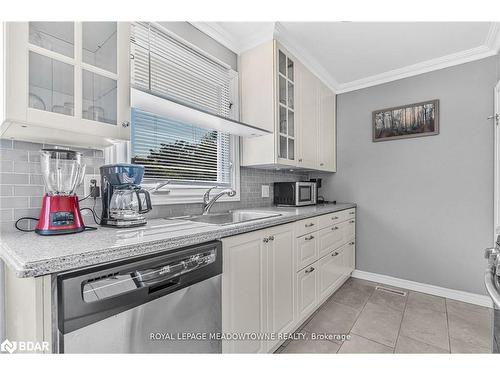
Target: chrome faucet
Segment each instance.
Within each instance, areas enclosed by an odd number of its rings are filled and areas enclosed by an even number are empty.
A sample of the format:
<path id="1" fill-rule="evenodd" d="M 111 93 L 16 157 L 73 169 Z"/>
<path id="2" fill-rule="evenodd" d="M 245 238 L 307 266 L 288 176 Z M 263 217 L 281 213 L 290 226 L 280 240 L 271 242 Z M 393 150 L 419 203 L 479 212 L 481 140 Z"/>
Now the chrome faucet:
<path id="1" fill-rule="evenodd" d="M 214 189 L 218 187 L 219 186 L 215 186 L 210 188 L 204 193 L 203 197 L 202 214 L 204 215 L 208 214 L 210 210 L 215 203 L 218 199 L 225 195 L 232 197 L 236 195 L 236 191 L 232 189 L 225 189 L 220 192 L 211 199 L 210 198 L 210 192 Z"/>

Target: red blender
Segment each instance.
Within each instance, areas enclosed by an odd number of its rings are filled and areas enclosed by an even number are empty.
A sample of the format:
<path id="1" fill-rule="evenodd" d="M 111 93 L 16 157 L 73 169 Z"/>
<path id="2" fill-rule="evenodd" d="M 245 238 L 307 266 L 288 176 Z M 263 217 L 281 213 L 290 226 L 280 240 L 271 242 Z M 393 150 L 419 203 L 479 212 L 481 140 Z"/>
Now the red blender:
<path id="1" fill-rule="evenodd" d="M 43 200 L 41 212 L 35 232 L 41 235 L 56 235 L 83 232 L 85 227 L 80 211 L 78 198 L 75 192 L 77 188 L 82 182 L 85 172 L 85 166 L 81 162 L 82 154 L 71 150 L 57 149 L 43 149 L 40 151 L 41 157 L 41 168 L 46 190 Z"/>

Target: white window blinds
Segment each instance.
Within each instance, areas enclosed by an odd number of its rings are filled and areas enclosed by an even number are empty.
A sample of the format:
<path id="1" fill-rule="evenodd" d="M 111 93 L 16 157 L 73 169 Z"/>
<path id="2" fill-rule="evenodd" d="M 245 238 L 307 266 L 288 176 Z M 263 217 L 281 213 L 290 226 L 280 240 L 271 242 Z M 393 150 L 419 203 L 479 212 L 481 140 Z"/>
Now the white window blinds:
<path id="1" fill-rule="evenodd" d="M 145 176 L 154 179 L 167 179 L 188 182 L 208 182 L 219 185 L 231 185 L 231 158 L 230 135 L 211 130 L 175 122 L 143 111 L 132 109 L 132 145 L 133 163 L 140 164 L 145 167 Z"/>
<path id="2" fill-rule="evenodd" d="M 231 111 L 232 105 L 230 95 L 233 73 L 231 69 L 209 58 L 186 44 L 181 42 L 160 29 L 149 23 L 133 23 L 131 31 L 131 45 L 133 57 L 132 64 L 132 85 L 138 88 L 150 91 L 158 95 L 184 103 L 224 117 L 231 117 Z"/>
<path id="3" fill-rule="evenodd" d="M 231 117 L 231 88 L 233 73 L 230 69 L 213 60 L 171 36 L 164 31 L 148 23 L 133 23 L 131 34 L 131 42 L 133 56 L 131 68 L 132 85 L 136 88 L 225 117 Z M 145 178 L 174 180 L 184 183 L 206 183 L 221 185 L 230 185 L 232 181 L 231 144 L 232 137 L 228 134 L 175 121 L 133 108 L 131 136 L 132 150 L 132 162 L 145 165 Z"/>

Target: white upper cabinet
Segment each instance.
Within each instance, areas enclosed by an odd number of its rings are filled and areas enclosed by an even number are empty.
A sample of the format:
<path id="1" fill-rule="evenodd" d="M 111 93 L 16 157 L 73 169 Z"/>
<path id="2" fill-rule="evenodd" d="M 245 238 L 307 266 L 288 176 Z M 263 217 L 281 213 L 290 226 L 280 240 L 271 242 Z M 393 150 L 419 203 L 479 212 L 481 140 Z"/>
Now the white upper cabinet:
<path id="1" fill-rule="evenodd" d="M 242 122 L 273 132 L 273 134 L 252 139 L 242 139 L 242 165 L 267 168 L 272 167 L 289 167 L 314 170 L 335 171 L 335 94 L 329 89 L 295 57 L 276 41 L 270 41 L 241 54 L 239 62 L 241 114 Z"/>
<path id="2" fill-rule="evenodd" d="M 320 118 L 318 109 L 319 99 L 319 86 L 320 82 L 307 68 L 300 64 L 298 71 L 298 79 L 299 99 L 298 110 L 300 118 L 299 135 L 299 144 L 297 166 L 310 169 L 317 169 L 318 165 L 319 127 L 319 120 Z"/>
<path id="3" fill-rule="evenodd" d="M 6 65 L 6 121 L 1 125 L 1 138 L 11 138 L 39 142 L 102 147 L 110 144 L 116 140 L 129 140 L 130 103 L 129 82 L 129 46 L 129 23 L 110 22 L 7 22 Z"/>
<path id="4" fill-rule="evenodd" d="M 318 158 L 317 167 L 319 170 L 335 172 L 336 170 L 336 131 L 335 121 L 336 101 L 335 94 L 330 89 L 320 82 L 318 91 L 319 97 L 319 122 L 320 126 L 318 126 Z"/>

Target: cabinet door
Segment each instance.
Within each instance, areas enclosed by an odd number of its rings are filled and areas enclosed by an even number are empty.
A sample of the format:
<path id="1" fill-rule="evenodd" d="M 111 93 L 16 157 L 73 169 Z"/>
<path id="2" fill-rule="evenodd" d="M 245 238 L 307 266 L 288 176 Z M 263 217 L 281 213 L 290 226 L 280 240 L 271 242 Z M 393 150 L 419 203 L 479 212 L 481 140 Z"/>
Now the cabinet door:
<path id="1" fill-rule="evenodd" d="M 328 171 L 336 171 L 336 150 L 335 127 L 335 108 L 336 104 L 335 99 L 335 94 L 327 87 L 320 82 L 319 97 L 319 117 L 318 134 L 319 138 L 318 147 L 318 169 Z"/>
<path id="2" fill-rule="evenodd" d="M 318 88 L 319 80 L 306 68 L 301 64 L 297 64 L 297 70 L 299 103 L 298 111 L 300 120 L 298 124 L 299 136 L 298 140 L 299 144 L 297 163 L 298 167 L 311 168 L 317 168 L 318 146 Z"/>
<path id="3" fill-rule="evenodd" d="M 296 65 L 294 59 L 290 56 L 286 50 L 277 44 L 277 71 L 276 75 L 277 79 L 277 110 L 278 122 L 277 127 L 278 159 L 280 163 L 295 165 L 296 155 L 296 106 L 295 102 L 296 94 Z"/>
<path id="4" fill-rule="evenodd" d="M 318 279 L 317 275 L 318 273 L 316 264 L 314 264 L 300 271 L 296 274 L 297 296 L 297 319 L 300 320 L 304 318 L 314 311 L 317 305 L 317 291 Z"/>
<path id="5" fill-rule="evenodd" d="M 323 300 L 329 297 L 338 280 L 345 275 L 344 264 L 344 249 L 335 250 L 318 261 L 319 277 L 319 299 Z"/>
<path id="6" fill-rule="evenodd" d="M 296 239 L 296 245 L 297 271 L 309 265 L 318 259 L 318 246 L 317 237 L 316 233 L 313 233 L 300 237 Z"/>
<path id="7" fill-rule="evenodd" d="M 341 224 L 343 224 L 342 227 L 344 233 L 344 237 L 346 241 L 351 239 L 354 238 L 355 234 L 355 220 L 354 218 L 344 223 Z"/>
<path id="8" fill-rule="evenodd" d="M 318 232 L 319 258 L 320 258 L 343 245 L 345 242 L 345 234 L 342 229 L 341 225 L 335 225 L 323 229 Z"/>
<path id="9" fill-rule="evenodd" d="M 295 298 L 294 293 L 295 270 L 293 253 L 294 245 L 293 225 L 286 225 L 277 227 L 269 232 L 269 240 L 267 248 L 268 270 L 268 300 L 267 331 L 274 333 L 290 332 L 294 322 L 294 302 Z M 268 347 L 270 348 L 277 343 L 268 342 Z"/>
<path id="10" fill-rule="evenodd" d="M 263 241 L 263 231 L 259 231 L 248 234 L 233 237 L 223 240 L 223 265 L 222 288 L 222 332 L 227 333 L 238 333 L 265 332 L 266 297 L 266 262 L 265 257 L 266 247 Z M 222 343 L 223 352 L 230 353 L 257 353 L 266 351 L 266 342 L 256 340 L 227 340 Z"/>
<path id="11" fill-rule="evenodd" d="M 343 257 L 343 262 L 345 273 L 349 275 L 355 268 L 355 241 L 353 240 L 346 245 L 343 251 L 344 256 Z"/>
<path id="12" fill-rule="evenodd" d="M 36 142 L 103 147 L 111 144 L 111 139 L 129 139 L 128 129 L 122 127 L 122 122 L 128 123 L 130 110 L 129 91 L 129 24 L 113 22 L 20 22 L 7 24 L 7 91 L 7 120 L 15 123 L 6 130 L 4 136 Z M 19 122 L 28 123 L 23 128 Z M 100 25 L 107 25 L 103 29 Z M 100 53 L 104 49 L 106 54 Z"/>

